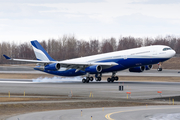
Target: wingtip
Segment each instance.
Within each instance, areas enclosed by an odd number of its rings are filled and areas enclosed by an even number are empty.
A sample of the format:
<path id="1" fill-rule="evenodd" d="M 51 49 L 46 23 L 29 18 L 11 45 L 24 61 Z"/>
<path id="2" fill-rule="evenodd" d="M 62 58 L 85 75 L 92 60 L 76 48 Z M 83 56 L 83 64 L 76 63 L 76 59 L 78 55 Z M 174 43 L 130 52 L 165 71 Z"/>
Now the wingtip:
<path id="1" fill-rule="evenodd" d="M 6 55 L 2 55 L 8 60 L 12 59 Z"/>

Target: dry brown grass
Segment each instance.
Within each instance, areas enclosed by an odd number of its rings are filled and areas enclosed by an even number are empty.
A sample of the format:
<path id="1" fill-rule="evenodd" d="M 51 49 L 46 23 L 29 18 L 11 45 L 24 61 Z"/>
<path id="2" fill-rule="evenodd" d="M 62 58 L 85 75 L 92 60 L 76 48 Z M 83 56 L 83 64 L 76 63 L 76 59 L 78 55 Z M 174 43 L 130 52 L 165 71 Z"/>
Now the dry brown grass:
<path id="1" fill-rule="evenodd" d="M 0 102 L 12 102 L 25 101 L 36 101 L 43 100 L 43 98 L 29 98 L 23 97 L 25 98 L 17 97 L 19 98 L 15 97 L 9 97 L 11 98 L 7 97 L 1 97 L 0 100 Z"/>
<path id="2" fill-rule="evenodd" d="M 26 97 L 22 95 L 18 97 L 16 95 L 12 95 L 9 97 L 0 97 L 0 102 L 18 102 L 22 101 L 20 102 L 25 101 L 58 101 L 67 100 L 71 100 L 71 98 L 69 98 L 66 96 L 58 97 L 60 96 L 56 97 L 58 96 L 45 97 L 47 96 L 42 97 L 41 95 L 41 97 L 37 96 L 33 96 L 32 98 L 32 96 L 28 96 Z M 76 99 L 78 98 L 74 98 L 74 100 Z"/>
<path id="3" fill-rule="evenodd" d="M 162 66 L 163 64 L 163 69 L 180 69 L 180 57 L 174 57 L 164 62 L 163 62 Z M 158 68 L 158 66 L 156 65 L 152 66 L 155 68 Z"/>

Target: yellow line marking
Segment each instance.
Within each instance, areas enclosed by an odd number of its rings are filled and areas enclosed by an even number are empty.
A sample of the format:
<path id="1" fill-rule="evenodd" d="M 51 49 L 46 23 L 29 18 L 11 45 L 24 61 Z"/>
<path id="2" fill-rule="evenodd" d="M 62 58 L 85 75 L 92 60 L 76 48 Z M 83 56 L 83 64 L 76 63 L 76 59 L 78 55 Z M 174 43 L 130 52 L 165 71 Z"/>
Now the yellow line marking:
<path id="1" fill-rule="evenodd" d="M 146 109 L 141 109 L 131 110 L 123 111 L 113 112 L 105 115 L 106 119 L 111 120 L 115 120 L 110 117 L 112 114 L 115 114 L 123 112 L 137 111 L 145 110 L 149 110 L 162 109 L 166 109 L 168 108 L 144 108 Z M 172 109 L 172 108 L 176 109 L 180 107 L 169 107 L 168 109 Z"/>
<path id="2" fill-rule="evenodd" d="M 109 117 L 113 114 L 119 113 L 124 111 L 119 111 L 117 112 L 110 113 L 105 116 L 107 118 L 105 119 L 111 120 L 115 120 Z"/>

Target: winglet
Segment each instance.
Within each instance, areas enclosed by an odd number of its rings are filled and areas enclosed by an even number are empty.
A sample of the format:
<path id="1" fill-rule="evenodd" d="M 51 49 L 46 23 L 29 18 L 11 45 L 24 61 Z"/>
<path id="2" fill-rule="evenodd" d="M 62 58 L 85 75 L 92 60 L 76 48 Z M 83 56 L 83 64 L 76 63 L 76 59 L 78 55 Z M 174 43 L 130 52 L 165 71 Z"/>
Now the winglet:
<path id="1" fill-rule="evenodd" d="M 12 59 L 11 58 L 5 55 L 2 55 L 8 60 Z"/>

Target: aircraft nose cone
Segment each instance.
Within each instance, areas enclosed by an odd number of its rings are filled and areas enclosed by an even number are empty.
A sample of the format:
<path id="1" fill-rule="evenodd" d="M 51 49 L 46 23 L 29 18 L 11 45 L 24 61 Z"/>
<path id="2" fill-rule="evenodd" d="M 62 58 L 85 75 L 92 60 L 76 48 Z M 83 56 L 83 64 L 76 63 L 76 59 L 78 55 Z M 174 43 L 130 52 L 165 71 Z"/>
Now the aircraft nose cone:
<path id="1" fill-rule="evenodd" d="M 172 55 L 173 57 L 176 53 L 176 51 L 172 50 Z"/>
<path id="2" fill-rule="evenodd" d="M 177 51 L 173 50 L 173 56 L 177 53 L 175 52 Z"/>

